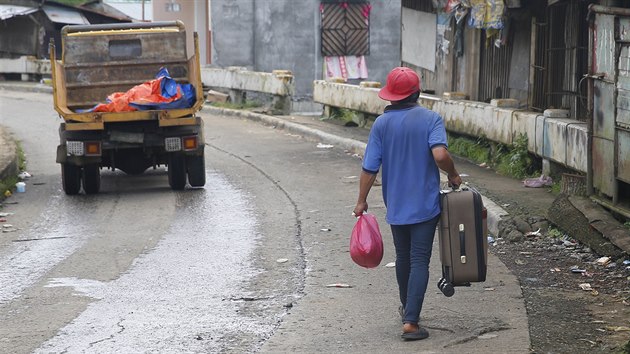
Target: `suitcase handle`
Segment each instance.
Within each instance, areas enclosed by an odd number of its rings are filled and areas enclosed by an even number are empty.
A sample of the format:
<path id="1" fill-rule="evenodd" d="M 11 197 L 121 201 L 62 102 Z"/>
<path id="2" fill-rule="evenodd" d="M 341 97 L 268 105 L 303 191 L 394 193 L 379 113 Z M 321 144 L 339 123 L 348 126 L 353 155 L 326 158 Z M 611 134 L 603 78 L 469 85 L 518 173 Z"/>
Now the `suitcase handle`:
<path id="1" fill-rule="evenodd" d="M 466 257 L 465 236 L 465 231 L 464 224 L 460 224 L 459 227 L 459 231 L 460 251 L 460 262 L 465 265 L 467 261 Z"/>

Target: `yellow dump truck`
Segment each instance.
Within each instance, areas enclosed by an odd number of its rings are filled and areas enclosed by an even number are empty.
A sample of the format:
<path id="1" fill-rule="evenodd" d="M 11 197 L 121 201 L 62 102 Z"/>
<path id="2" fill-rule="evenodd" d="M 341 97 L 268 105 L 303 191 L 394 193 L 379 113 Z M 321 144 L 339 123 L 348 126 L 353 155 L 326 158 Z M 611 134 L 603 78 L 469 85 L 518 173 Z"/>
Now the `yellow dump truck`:
<path id="1" fill-rule="evenodd" d="M 100 189 L 100 172 L 102 168 L 119 169 L 128 174 L 140 174 L 152 167 L 167 166 L 169 186 L 175 190 L 184 189 L 187 181 L 193 188 L 205 185 L 203 122 L 197 114 L 204 102 L 200 73 L 198 40 L 196 32 L 194 38 L 194 54 L 189 58 L 186 52 L 186 32 L 182 21 L 165 22 L 67 26 L 62 29 L 61 38 L 62 53 L 60 60 L 55 57 L 54 42 L 50 47 L 54 101 L 54 108 L 64 120 L 59 129 L 60 139 L 56 161 L 61 164 L 61 174 L 64 191 L 69 195 L 79 194 L 82 186 L 86 194 L 97 194 Z M 155 79 L 161 69 L 167 69 L 172 82 L 192 87 L 188 105 L 167 108 L 149 105 L 125 111 L 107 111 L 96 109 L 97 105 L 107 104 L 106 98 L 115 93 L 122 93 Z"/>

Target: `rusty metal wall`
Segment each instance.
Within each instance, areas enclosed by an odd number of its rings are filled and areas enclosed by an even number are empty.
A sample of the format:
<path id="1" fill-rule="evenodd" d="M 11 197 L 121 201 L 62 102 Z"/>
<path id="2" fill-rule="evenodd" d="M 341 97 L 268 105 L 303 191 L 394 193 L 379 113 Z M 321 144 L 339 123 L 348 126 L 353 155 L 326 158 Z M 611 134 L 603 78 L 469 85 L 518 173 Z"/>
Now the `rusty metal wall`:
<path id="1" fill-rule="evenodd" d="M 497 47 L 490 41 L 482 41 L 480 53 L 481 53 L 479 73 L 479 84 L 478 99 L 487 103 L 494 98 L 507 98 L 509 95 L 509 89 L 508 85 L 511 57 L 513 45 Z"/>
<path id="2" fill-rule="evenodd" d="M 565 108 L 570 110 L 573 117 L 579 120 L 586 120 L 587 116 L 586 97 L 586 85 L 581 85 L 583 75 L 587 73 L 587 65 L 588 27 L 585 20 L 587 11 L 587 2 L 573 0 L 549 6 L 548 13 L 549 45 L 547 52 L 546 68 L 547 76 L 545 82 L 545 108 Z"/>

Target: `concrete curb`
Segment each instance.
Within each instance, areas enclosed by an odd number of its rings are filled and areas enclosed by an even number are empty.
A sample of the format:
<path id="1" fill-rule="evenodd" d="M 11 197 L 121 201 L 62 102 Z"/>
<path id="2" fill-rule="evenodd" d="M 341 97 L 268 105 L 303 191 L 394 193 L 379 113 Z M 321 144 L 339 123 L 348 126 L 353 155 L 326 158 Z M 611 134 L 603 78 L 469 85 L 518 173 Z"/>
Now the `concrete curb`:
<path id="1" fill-rule="evenodd" d="M 17 151 L 17 146 L 15 141 L 4 127 L 0 126 L 0 181 L 11 177 L 15 177 L 19 173 L 19 169 Z"/>
<path id="2" fill-rule="evenodd" d="M 352 139 L 342 137 L 298 124 L 286 121 L 282 119 L 271 116 L 245 111 L 224 108 L 210 107 L 205 105 L 203 111 L 212 114 L 234 116 L 248 119 L 268 125 L 321 140 L 325 143 L 329 143 L 341 148 L 354 154 L 363 155 L 366 145 L 366 143 Z M 499 224 L 501 220 L 509 215 L 505 210 L 488 198 L 483 195 L 483 203 L 487 210 L 487 224 L 489 233 L 496 237 L 499 233 Z"/>

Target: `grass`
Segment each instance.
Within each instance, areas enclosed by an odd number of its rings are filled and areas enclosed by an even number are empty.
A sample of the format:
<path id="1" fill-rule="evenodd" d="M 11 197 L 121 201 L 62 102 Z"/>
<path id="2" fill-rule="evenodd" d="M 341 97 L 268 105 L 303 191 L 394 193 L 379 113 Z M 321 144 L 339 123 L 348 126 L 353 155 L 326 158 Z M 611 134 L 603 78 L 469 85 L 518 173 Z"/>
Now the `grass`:
<path id="1" fill-rule="evenodd" d="M 2 180 L 0 180 L 0 201 L 6 198 L 5 194 L 7 191 L 14 192 L 16 184 L 19 180 L 17 176 L 13 176 Z M 26 157 L 23 149 L 20 143 L 17 142 L 16 150 L 18 162 L 19 171 L 26 171 Z"/>
<path id="2" fill-rule="evenodd" d="M 547 232 L 547 236 L 551 238 L 555 238 L 558 239 L 563 238 L 565 234 L 561 231 L 555 228 L 550 228 Z"/>
<path id="3" fill-rule="evenodd" d="M 260 107 L 263 105 L 259 102 L 247 101 L 241 104 L 217 102 L 212 103 L 212 106 L 223 108 L 232 109 L 248 109 Z"/>
<path id="4" fill-rule="evenodd" d="M 501 144 L 493 143 L 484 138 L 478 138 L 474 139 L 449 133 L 448 135 L 449 151 L 456 155 L 469 159 L 478 164 L 486 163 L 497 170 L 501 174 L 519 179 L 531 176 L 539 176 L 540 172 L 535 167 L 534 160 L 528 150 L 528 139 L 526 135 L 522 134 L 514 140 L 514 144 L 510 146 Z"/>

